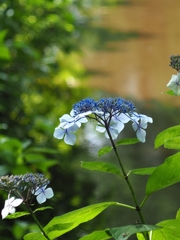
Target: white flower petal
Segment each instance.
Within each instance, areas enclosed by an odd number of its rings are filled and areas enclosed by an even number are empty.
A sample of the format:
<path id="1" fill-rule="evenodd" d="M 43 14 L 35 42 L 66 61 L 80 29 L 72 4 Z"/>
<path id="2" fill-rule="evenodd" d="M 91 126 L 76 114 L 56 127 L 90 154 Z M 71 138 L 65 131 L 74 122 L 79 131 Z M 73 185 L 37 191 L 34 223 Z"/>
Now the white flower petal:
<path id="1" fill-rule="evenodd" d="M 3 208 L 1 212 L 2 218 L 3 219 L 9 214 L 9 210 L 7 206 L 6 208 Z"/>
<path id="2" fill-rule="evenodd" d="M 15 199 L 11 204 L 11 206 L 16 207 L 20 205 L 23 201 L 23 199 Z"/>

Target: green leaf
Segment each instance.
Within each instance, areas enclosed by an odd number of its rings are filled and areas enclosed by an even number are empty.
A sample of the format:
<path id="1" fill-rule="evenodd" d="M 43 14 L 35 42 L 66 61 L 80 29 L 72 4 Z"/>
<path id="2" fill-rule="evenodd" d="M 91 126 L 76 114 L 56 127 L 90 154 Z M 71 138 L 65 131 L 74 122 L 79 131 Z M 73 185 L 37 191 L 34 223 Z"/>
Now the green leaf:
<path id="1" fill-rule="evenodd" d="M 101 157 L 101 156 L 106 154 L 112 151 L 112 147 L 108 146 L 106 146 L 102 148 L 98 151 L 98 156 Z"/>
<path id="2" fill-rule="evenodd" d="M 117 142 L 116 146 L 123 145 L 128 145 L 135 144 L 141 142 L 136 138 L 125 138 L 127 139 L 123 139 Z"/>
<path id="3" fill-rule="evenodd" d="M 176 154 L 167 158 L 164 163 L 157 167 L 156 169 L 149 178 L 146 187 L 146 194 L 149 195 L 156 191 L 157 191 L 166 187 L 174 184 L 180 181 L 180 152 Z"/>
<path id="4" fill-rule="evenodd" d="M 30 215 L 30 213 L 28 212 L 16 212 L 12 214 L 11 214 L 6 217 L 6 219 L 14 219 L 22 217 L 26 215 Z"/>
<path id="5" fill-rule="evenodd" d="M 115 164 L 104 162 L 81 162 L 81 167 L 85 168 L 85 169 L 97 171 L 110 173 L 120 175 L 120 170 Z"/>
<path id="6" fill-rule="evenodd" d="M 94 232 L 83 237 L 78 240 L 103 240 L 112 239 L 112 235 L 110 233 L 108 229 L 107 230 L 95 231 Z"/>
<path id="7" fill-rule="evenodd" d="M 25 240 L 47 240 L 46 236 L 45 238 L 41 233 L 30 233 L 26 234 L 23 238 Z"/>
<path id="8" fill-rule="evenodd" d="M 173 219 L 171 220 L 166 220 L 161 222 L 157 224 L 157 226 L 161 226 L 162 228 L 158 230 L 153 232 L 152 235 L 152 240 L 179 240 L 180 238 L 180 220 Z"/>
<path id="9" fill-rule="evenodd" d="M 157 167 L 151 167 L 147 168 L 143 168 L 135 169 L 129 171 L 128 175 L 131 173 L 139 175 L 150 175 L 154 172 Z"/>
<path id="10" fill-rule="evenodd" d="M 34 213 L 39 211 L 43 211 L 49 209 L 54 209 L 52 207 L 48 206 L 44 207 L 38 208 L 32 212 Z"/>
<path id="11" fill-rule="evenodd" d="M 165 148 L 171 149 L 180 150 L 180 136 L 176 137 L 166 141 L 164 145 Z"/>
<path id="12" fill-rule="evenodd" d="M 180 135 L 180 125 L 172 127 L 171 127 L 165 130 L 158 134 L 155 140 L 155 149 L 156 149 L 166 143 L 166 141 L 167 141 L 176 137 L 179 137 Z"/>
<path id="13" fill-rule="evenodd" d="M 109 228 L 110 232 L 115 240 L 125 240 L 127 239 L 132 235 L 139 232 L 146 232 L 156 230 L 162 227 L 151 225 L 138 224 L 136 225 L 132 225 L 126 226 L 115 228 Z"/>
<path id="14" fill-rule="evenodd" d="M 117 204 L 116 202 L 102 202 L 104 203 L 100 203 L 92 205 L 73 211 L 60 216 L 54 218 L 46 225 L 44 229 L 47 233 L 49 237 L 53 239 L 58 237 L 64 234 L 65 233 L 70 231 L 76 227 L 80 224 L 91 220 L 101 213 L 103 211 L 110 206 L 114 205 L 118 205 Z"/>
<path id="15" fill-rule="evenodd" d="M 163 93 L 165 93 L 172 96 L 178 96 L 172 91 L 174 90 L 169 90 L 165 92 Z"/>
<path id="16" fill-rule="evenodd" d="M 180 208 L 177 212 L 176 216 L 176 220 L 180 220 Z"/>

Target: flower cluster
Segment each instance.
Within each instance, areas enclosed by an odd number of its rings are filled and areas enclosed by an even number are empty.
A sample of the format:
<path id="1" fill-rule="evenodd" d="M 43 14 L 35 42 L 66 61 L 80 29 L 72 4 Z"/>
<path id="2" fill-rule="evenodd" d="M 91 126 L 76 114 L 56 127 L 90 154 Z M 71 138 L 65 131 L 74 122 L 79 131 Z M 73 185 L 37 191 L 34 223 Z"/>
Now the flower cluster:
<path id="1" fill-rule="evenodd" d="M 170 62 L 169 66 L 177 70 L 178 72 L 180 69 L 180 55 L 172 55 L 170 58 Z"/>
<path id="2" fill-rule="evenodd" d="M 142 142 L 145 142 L 147 123 L 151 123 L 153 122 L 152 118 L 145 115 L 139 114 L 137 113 L 134 105 L 132 102 L 125 100 L 121 98 L 103 98 L 97 101 L 91 98 L 87 98 L 80 101 L 74 105 L 72 110 L 69 115 L 67 114 L 63 115 L 60 119 L 60 123 L 58 127 L 56 127 L 54 133 L 54 137 L 58 139 L 64 139 L 65 143 L 73 146 L 76 140 L 75 132 L 80 128 L 82 123 L 87 123 L 89 118 L 89 120 L 93 120 L 97 123 L 96 128 L 97 132 L 105 133 L 105 137 L 108 138 L 116 139 L 120 133 L 124 128 L 125 123 L 131 121 L 133 129 L 136 131 L 137 138 Z"/>
<path id="3" fill-rule="evenodd" d="M 167 87 L 168 87 L 172 90 L 175 95 L 180 95 L 180 71 L 179 73 L 180 69 L 180 55 L 172 55 L 170 58 L 171 62 L 170 60 L 170 66 L 178 71 L 177 75 L 172 75 L 172 76 L 168 84 L 167 83 Z"/>
<path id="4" fill-rule="evenodd" d="M 36 198 L 39 204 L 45 202 L 47 198 L 48 199 L 54 196 L 53 190 L 50 188 L 45 189 L 49 183 L 49 180 L 45 178 L 46 177 L 42 174 L 34 173 L 36 174 L 29 173 L 22 175 L 18 175 L 4 176 L 0 177 L 0 189 L 8 192 L 8 198 L 5 202 L 4 208 L 3 209 L 1 213 L 2 214 L 2 218 L 4 218 L 10 213 L 14 213 L 15 211 L 15 207 L 19 206 L 21 203 L 30 204 L 32 200 L 34 195 L 37 196 Z"/>

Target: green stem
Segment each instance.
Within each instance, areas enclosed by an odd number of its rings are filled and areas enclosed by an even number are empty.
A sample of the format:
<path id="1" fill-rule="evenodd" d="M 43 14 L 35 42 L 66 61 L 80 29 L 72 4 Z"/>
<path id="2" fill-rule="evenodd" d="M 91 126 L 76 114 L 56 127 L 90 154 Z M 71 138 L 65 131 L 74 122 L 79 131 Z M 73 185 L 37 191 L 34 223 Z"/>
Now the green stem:
<path id="1" fill-rule="evenodd" d="M 124 177 L 130 190 L 135 206 L 135 208 L 140 218 L 142 224 L 145 224 L 145 221 L 141 211 L 141 206 L 138 205 L 135 195 L 134 191 L 130 182 L 127 174 L 126 173 L 126 172 L 122 163 L 119 155 L 115 144 L 109 131 L 108 127 L 106 125 L 106 129 L 110 140 L 114 151 L 116 156 L 121 169 Z M 149 238 L 148 233 L 145 233 L 143 234 L 146 240 L 150 239 Z"/>
<path id="2" fill-rule="evenodd" d="M 36 217 L 32 210 L 28 204 L 27 202 L 26 206 L 32 217 L 36 223 L 43 234 L 46 239 L 50 240 L 50 239 L 47 235 L 40 223 Z"/>

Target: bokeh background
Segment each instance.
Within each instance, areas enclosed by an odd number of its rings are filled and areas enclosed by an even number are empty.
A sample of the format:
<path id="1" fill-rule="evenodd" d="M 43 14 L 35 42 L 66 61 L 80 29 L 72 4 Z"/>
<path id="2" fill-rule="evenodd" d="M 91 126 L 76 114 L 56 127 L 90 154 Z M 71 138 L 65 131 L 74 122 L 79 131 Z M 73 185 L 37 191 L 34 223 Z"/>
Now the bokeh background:
<path id="1" fill-rule="evenodd" d="M 51 205 L 54 209 L 37 213 L 37 216 L 45 226 L 52 217 L 95 203 L 106 201 L 116 201 L 128 204 L 133 204 L 125 182 L 114 176 L 89 171 L 81 168 L 80 161 L 98 161 L 98 149 L 109 144 L 102 135 L 95 132 L 92 124 L 85 126 L 77 132 L 77 143 L 73 146 L 68 146 L 63 142 L 53 138 L 54 129 L 59 123 L 59 117 L 70 112 L 74 103 L 86 97 L 91 97 L 97 100 L 102 97 L 123 97 L 133 101 L 139 112 L 151 116 L 155 122 L 147 127 L 147 143 L 120 147 L 119 152 L 127 171 L 134 168 L 156 166 L 162 163 L 169 156 L 175 152 L 162 148 L 154 151 L 154 139 L 158 133 L 168 127 L 179 124 L 179 99 L 166 94 L 167 89 L 166 85 L 175 71 L 169 67 L 169 57 L 173 54 L 179 54 L 180 35 L 179 31 L 180 13 L 180 4 L 178 0 L 167 0 L 161 1 L 131 0 L 127 1 L 99 0 L 28 0 L 4 1 L 0 0 L 0 6 L 0 163 L 0 176 L 14 174 L 21 174 L 29 172 L 43 172 L 51 181 L 50 186 L 54 189 L 55 196 L 43 205 Z M 146 222 L 150 224 L 154 224 L 165 219 L 174 218 L 179 206 L 179 195 L 180 185 L 177 184 L 152 195 L 147 201 L 143 210 Z M 111 207 L 89 223 L 82 224 L 76 229 L 59 239 L 75 240 L 92 231 L 135 223 L 138 219 L 137 214 L 127 209 Z M 0 220 L 0 235 L 5 240 L 18 240 L 23 239 L 23 235 L 31 231 L 37 231 L 36 227 L 31 219 L 24 217 L 17 220 Z M 144 198 L 147 177 L 137 176 L 130 176 L 139 202 Z M 119 138 L 136 137 L 131 125 L 127 125 Z M 112 153 L 100 159 L 117 164 Z M 0 190 L 0 205 L 2 210 L 7 194 Z"/>

